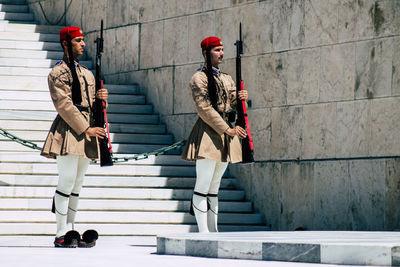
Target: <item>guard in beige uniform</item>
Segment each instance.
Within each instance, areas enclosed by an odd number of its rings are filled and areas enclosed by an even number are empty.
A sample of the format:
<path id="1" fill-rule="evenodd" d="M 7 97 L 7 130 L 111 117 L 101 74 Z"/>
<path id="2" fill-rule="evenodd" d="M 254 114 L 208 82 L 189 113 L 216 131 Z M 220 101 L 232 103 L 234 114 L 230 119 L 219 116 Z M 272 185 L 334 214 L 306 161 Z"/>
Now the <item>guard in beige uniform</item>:
<path id="1" fill-rule="evenodd" d="M 80 243 L 75 240 L 80 238 L 74 236 L 67 238 L 66 233 L 72 231 L 78 206 L 79 194 L 82 187 L 84 177 L 91 159 L 98 159 L 99 155 L 97 138 L 102 138 L 106 135 L 104 129 L 99 127 L 91 127 L 92 109 L 95 97 L 106 101 L 108 97 L 108 91 L 104 88 L 95 93 L 95 79 L 91 71 L 78 63 L 77 58 L 83 54 L 85 44 L 83 34 L 79 27 L 66 27 L 60 31 L 60 41 L 64 51 L 64 59 L 57 63 L 48 76 L 48 82 L 51 98 L 58 114 L 51 127 L 41 153 L 45 157 L 56 159 L 59 175 L 59 179 L 53 203 L 53 211 L 56 215 L 57 228 L 56 237 L 54 243 L 56 247 L 75 247 Z"/>
<path id="2" fill-rule="evenodd" d="M 245 130 L 239 126 L 233 127 L 230 122 L 229 117 L 230 112 L 236 108 L 236 86 L 231 76 L 220 71 L 218 67 L 221 63 L 224 55 L 222 41 L 217 37 L 208 37 L 201 42 L 202 51 L 206 62 L 203 68 L 199 69 L 193 76 L 189 85 L 199 117 L 192 130 L 183 153 L 182 158 L 189 161 L 196 161 L 196 181 L 191 206 L 191 212 L 195 215 L 198 227 L 200 232 L 217 232 L 218 200 L 218 195 L 221 179 L 227 167 L 229 162 L 235 163 L 242 161 L 241 144 L 239 138 L 245 138 L 246 134 Z M 247 100 L 247 91 L 244 90 L 238 93 L 241 100 Z"/>

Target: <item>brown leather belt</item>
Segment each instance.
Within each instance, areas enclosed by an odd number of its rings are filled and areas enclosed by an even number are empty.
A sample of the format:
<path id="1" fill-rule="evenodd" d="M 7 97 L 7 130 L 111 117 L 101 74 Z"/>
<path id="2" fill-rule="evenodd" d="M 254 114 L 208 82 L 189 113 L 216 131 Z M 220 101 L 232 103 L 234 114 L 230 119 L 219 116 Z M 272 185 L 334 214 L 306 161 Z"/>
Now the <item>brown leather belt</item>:
<path id="1" fill-rule="evenodd" d="M 80 112 L 85 111 L 86 112 L 90 112 L 90 108 L 88 107 L 84 107 L 80 105 L 75 104 L 75 105 Z"/>

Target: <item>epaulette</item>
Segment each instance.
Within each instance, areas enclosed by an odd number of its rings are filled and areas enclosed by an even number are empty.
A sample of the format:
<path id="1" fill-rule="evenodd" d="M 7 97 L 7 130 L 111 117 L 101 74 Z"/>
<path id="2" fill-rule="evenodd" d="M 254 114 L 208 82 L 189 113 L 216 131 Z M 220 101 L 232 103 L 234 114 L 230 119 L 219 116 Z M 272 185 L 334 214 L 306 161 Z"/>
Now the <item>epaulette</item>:
<path id="1" fill-rule="evenodd" d="M 216 75 L 220 74 L 217 72 L 218 71 L 213 70 L 213 74 Z M 199 68 L 195 71 L 202 71 L 203 69 L 204 68 Z M 221 72 L 219 73 L 223 74 L 225 73 Z"/>
<path id="2" fill-rule="evenodd" d="M 85 68 L 83 69 L 87 69 L 89 68 L 84 65 L 80 64 L 79 65 L 79 66 Z"/>

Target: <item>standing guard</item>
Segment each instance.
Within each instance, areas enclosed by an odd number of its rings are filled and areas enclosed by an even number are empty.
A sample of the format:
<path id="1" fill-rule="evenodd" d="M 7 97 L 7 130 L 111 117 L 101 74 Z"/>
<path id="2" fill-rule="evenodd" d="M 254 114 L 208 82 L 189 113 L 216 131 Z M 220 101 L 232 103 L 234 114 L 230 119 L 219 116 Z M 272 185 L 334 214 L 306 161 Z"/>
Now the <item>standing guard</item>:
<path id="1" fill-rule="evenodd" d="M 79 64 L 78 57 L 83 56 L 85 45 L 83 33 L 79 27 L 65 27 L 60 32 L 60 42 L 64 52 L 64 58 L 56 64 L 48 76 L 49 91 L 54 105 L 58 114 L 51 127 L 40 155 L 50 158 L 56 159 L 59 176 L 57 188 L 53 200 L 53 211 L 56 215 L 57 230 L 54 243 L 55 247 L 89 247 L 94 246 L 98 236 L 95 230 L 87 230 L 80 239 L 80 234 L 73 230 L 80 192 L 83 184 L 83 180 L 91 159 L 94 160 L 99 158 L 98 138 L 103 139 L 106 135 L 103 127 L 93 127 L 93 104 L 96 98 L 106 101 L 108 97 L 108 89 L 101 89 L 95 92 L 95 79 L 91 71 Z"/>
<path id="2" fill-rule="evenodd" d="M 219 66 L 222 62 L 224 53 L 222 41 L 217 37 L 212 36 L 204 39 L 201 43 L 202 53 L 206 63 L 193 75 L 189 84 L 199 118 L 192 129 L 182 156 L 185 161 L 196 161 L 196 182 L 191 203 L 191 214 L 195 216 L 199 232 L 217 232 L 218 202 L 218 195 L 221 179 L 229 163 L 242 162 L 242 152 L 239 138 L 245 138 L 248 133 L 240 126 L 233 127 L 230 123 L 234 121 L 233 111 L 236 107 L 237 99 L 236 86 L 231 76 L 220 71 Z M 239 100 L 247 101 L 248 95 L 246 89 L 238 92 Z"/>

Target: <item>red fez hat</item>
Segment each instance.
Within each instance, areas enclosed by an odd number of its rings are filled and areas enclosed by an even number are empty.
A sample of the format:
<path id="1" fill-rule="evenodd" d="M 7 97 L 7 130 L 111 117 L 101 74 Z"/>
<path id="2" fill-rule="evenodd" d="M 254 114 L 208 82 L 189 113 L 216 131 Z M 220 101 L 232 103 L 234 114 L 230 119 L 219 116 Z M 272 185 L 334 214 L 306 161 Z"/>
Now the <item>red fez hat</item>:
<path id="1" fill-rule="evenodd" d="M 206 38 L 201 42 L 201 46 L 202 50 L 205 50 L 206 48 L 210 48 L 218 46 L 222 46 L 223 45 L 222 41 L 218 37 L 212 36 Z"/>
<path id="2" fill-rule="evenodd" d="M 83 36 L 83 34 L 82 30 L 78 27 L 66 27 L 62 29 L 59 34 L 60 40 L 60 41 L 65 40 L 66 40 L 68 35 L 72 38 L 79 37 Z"/>

